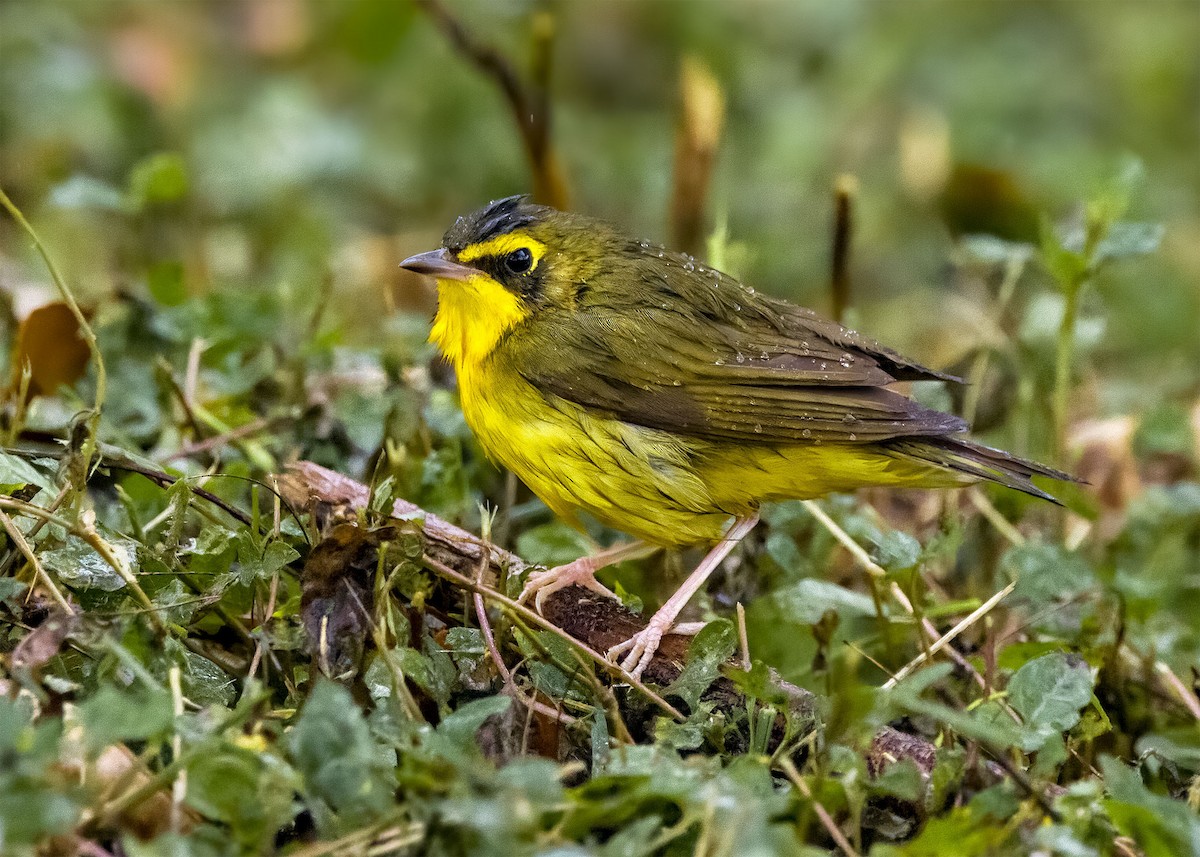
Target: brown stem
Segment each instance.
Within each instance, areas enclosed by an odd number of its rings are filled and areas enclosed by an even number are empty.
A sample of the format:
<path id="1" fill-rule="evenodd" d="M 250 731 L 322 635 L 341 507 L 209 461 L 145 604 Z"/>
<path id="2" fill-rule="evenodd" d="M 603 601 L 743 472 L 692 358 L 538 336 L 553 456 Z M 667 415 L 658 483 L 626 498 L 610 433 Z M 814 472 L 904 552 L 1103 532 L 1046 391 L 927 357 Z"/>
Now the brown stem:
<path id="1" fill-rule="evenodd" d="M 689 57 L 684 59 L 680 75 L 681 106 L 676 135 L 674 177 L 670 214 L 672 245 L 681 251 L 694 255 L 701 255 L 704 244 L 704 216 L 708 191 L 724 122 L 725 104 L 722 89 L 710 70 L 697 60 Z"/>
<path id="2" fill-rule="evenodd" d="M 551 111 L 548 96 L 554 21 L 549 13 L 539 12 L 533 20 L 534 56 L 534 83 L 530 86 L 525 85 L 509 60 L 496 49 L 476 38 L 454 14 L 439 0 L 416 0 L 417 6 L 422 9 L 456 49 L 499 86 L 512 112 L 530 162 L 533 179 L 533 194 L 536 201 L 561 209 L 569 207 L 569 195 L 565 175 L 549 137 Z"/>
<path id="3" fill-rule="evenodd" d="M 849 274 L 849 259 L 853 225 L 853 205 L 857 190 L 857 180 L 853 175 L 843 174 L 836 180 L 834 192 L 834 225 L 831 262 L 831 297 L 833 318 L 839 323 L 843 322 L 845 312 L 850 303 L 851 284 Z"/>

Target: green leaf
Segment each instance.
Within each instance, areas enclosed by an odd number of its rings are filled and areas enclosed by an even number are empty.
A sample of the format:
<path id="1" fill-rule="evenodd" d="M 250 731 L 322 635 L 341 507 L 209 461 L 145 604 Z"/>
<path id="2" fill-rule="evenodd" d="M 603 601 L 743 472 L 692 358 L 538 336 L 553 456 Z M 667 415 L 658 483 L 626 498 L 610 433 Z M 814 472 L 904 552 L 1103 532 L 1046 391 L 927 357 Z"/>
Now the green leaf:
<path id="1" fill-rule="evenodd" d="M 689 708 L 694 708 L 702 695 L 719 675 L 721 666 L 729 660 L 737 645 L 737 633 L 732 621 L 720 619 L 708 623 L 695 637 L 689 646 L 687 658 L 684 668 L 672 684 L 664 690 L 664 695 L 680 697 Z"/>
<path id="2" fill-rule="evenodd" d="M 814 578 L 806 578 L 790 586 L 778 590 L 770 597 L 780 611 L 788 620 L 808 625 L 818 623 L 827 610 L 833 610 L 842 616 L 870 616 L 875 614 L 875 605 L 870 597 L 830 582 Z"/>
<path id="3" fill-rule="evenodd" d="M 585 536 L 575 529 L 561 522 L 556 521 L 551 523 L 531 528 L 521 533 L 517 540 L 517 553 L 531 563 L 552 567 L 570 562 L 591 552 L 591 548 Z"/>
<path id="4" fill-rule="evenodd" d="M 1110 797 L 1104 804 L 1114 825 L 1119 832 L 1130 837 L 1137 843 L 1145 857 L 1174 857 L 1185 854 L 1196 854 L 1200 841 L 1200 819 L 1185 803 L 1152 793 L 1144 784 L 1136 771 L 1111 756 L 1103 756 L 1099 762 Z"/>
<path id="5" fill-rule="evenodd" d="M 871 781 L 870 788 L 873 793 L 890 796 L 912 803 L 922 802 L 925 791 L 925 782 L 920 770 L 912 759 L 902 758 L 896 762 L 887 765 L 880 774 Z"/>
<path id="6" fill-rule="evenodd" d="M 952 665 L 940 664 L 918 672 L 899 684 L 885 699 L 888 704 L 908 713 L 928 717 L 949 728 L 994 748 L 1008 748 L 1018 742 L 1021 732 L 996 701 L 989 701 L 970 711 L 960 711 L 943 704 L 921 698 L 919 694 L 932 684 L 948 675 Z"/>
<path id="7" fill-rule="evenodd" d="M 1048 217 L 1042 219 L 1040 233 L 1040 257 L 1043 265 L 1059 286 L 1061 291 L 1068 292 L 1077 289 L 1085 277 L 1088 267 L 1087 260 L 1081 252 L 1068 248 L 1063 238 Z"/>
<path id="8" fill-rule="evenodd" d="M 425 652 L 420 652 L 406 647 L 395 650 L 394 654 L 403 672 L 443 708 L 448 705 L 452 688 L 457 678 L 457 671 L 451 658 L 437 647 L 427 635 L 426 639 Z"/>
<path id="9" fill-rule="evenodd" d="M 41 556 L 42 563 L 70 587 L 84 589 L 96 589 L 108 592 L 119 590 L 126 585 L 125 581 L 109 563 L 87 543 L 76 539 L 70 539 L 62 547 L 43 552 Z M 117 554 L 122 557 L 131 570 L 135 569 L 137 542 L 125 539 L 113 539 L 108 541 Z"/>
<path id="10" fill-rule="evenodd" d="M 1095 262 L 1148 254 L 1157 251 L 1166 229 L 1160 224 L 1136 222 L 1115 222 L 1109 228 L 1106 234 L 1096 247 L 1094 258 Z"/>
<path id="11" fill-rule="evenodd" d="M 902 845 L 882 845 L 871 849 L 871 857 L 987 857 L 1000 854 L 1011 854 L 1015 845 L 1015 831 L 1011 826 L 988 824 L 971 807 L 967 806 L 954 809 L 944 815 L 930 820 L 916 838 Z"/>
<path id="12" fill-rule="evenodd" d="M 1027 732 L 1022 741 L 1024 749 L 1031 751 L 1039 748 L 1048 737 L 1061 734 L 1073 728 L 1080 721 L 1080 710 L 1092 699 L 1092 684 L 1091 671 L 1086 661 L 1075 655 L 1053 652 L 1026 663 L 1013 677 L 1008 686 L 1009 701 L 1024 720 Z"/>
<path id="13" fill-rule="evenodd" d="M 215 748 L 213 752 L 198 755 L 188 767 L 186 802 L 207 817 L 229 826 L 236 841 L 260 853 L 274 837 L 276 830 L 290 820 L 293 815 L 292 793 L 300 786 L 300 778 L 294 771 L 268 752 L 258 753 L 225 744 Z"/>
<path id="14" fill-rule="evenodd" d="M 448 631 L 445 640 L 446 651 L 459 655 L 479 656 L 484 654 L 486 650 L 482 632 L 478 628 L 454 627 Z"/>
<path id="15" fill-rule="evenodd" d="M 153 203 L 164 203 L 176 201 L 186 195 L 189 185 L 187 168 L 181 156 L 175 153 L 163 152 L 148 156 L 135 165 L 130 176 L 130 195 L 136 206 L 140 208 Z"/>
<path id="16" fill-rule="evenodd" d="M 439 734 L 453 743 L 460 744 L 473 743 L 475 734 L 488 718 L 504 714 L 511 707 L 511 699 L 506 696 L 491 696 L 468 702 L 443 719 L 437 728 Z"/>
<path id="17" fill-rule="evenodd" d="M 34 485 L 46 490 L 52 490 L 52 480 L 25 458 L 0 450 L 0 486 L 9 494 L 26 485 Z"/>
<path id="18" fill-rule="evenodd" d="M 299 558 L 299 553 L 286 542 L 276 539 L 269 542 L 264 546 L 256 543 L 254 534 L 247 529 L 237 535 L 238 553 L 237 576 L 241 583 L 248 584 L 256 580 L 269 581 L 274 574 Z"/>
<path id="19" fill-rule="evenodd" d="M 1172 728 L 1145 735 L 1138 739 L 1135 749 L 1138 754 L 1152 752 L 1189 771 L 1200 772 L 1200 728 L 1193 725 Z"/>
<path id="20" fill-rule="evenodd" d="M 41 842 L 48 836 L 66 833 L 75 825 L 80 813 L 77 790 L 63 787 L 62 778 L 55 771 L 59 764 L 59 746 L 62 735 L 62 722 L 54 718 L 34 724 L 31 707 L 26 699 L 13 700 L 0 696 L 0 827 L 0 845 L 31 845 Z"/>
<path id="21" fill-rule="evenodd" d="M 97 178 L 84 174 L 74 174 L 53 187 L 50 194 L 50 200 L 55 207 L 66 209 L 93 209 L 124 214 L 130 209 L 126 198 L 118 188 Z"/>
<path id="22" fill-rule="evenodd" d="M 873 540 L 875 545 L 874 558 L 878 564 L 890 571 L 910 569 L 917 565 L 921 554 L 921 544 L 914 536 L 899 530 L 883 530 Z"/>
<path id="23" fill-rule="evenodd" d="M 177 261 L 162 261 L 150 266 L 147 272 L 147 285 L 151 295 L 157 302 L 165 306 L 177 306 L 185 302 L 188 296 L 184 278 L 184 270 L 182 264 Z"/>
<path id="24" fill-rule="evenodd" d="M 303 790 L 313 806 L 318 823 L 333 823 L 323 810 L 326 805 L 347 827 L 367 823 L 383 815 L 392 806 L 394 752 L 373 740 L 360 711 L 344 688 L 326 680 L 319 680 L 295 724 L 285 737 L 286 747 L 304 779 Z"/>
<path id="25" fill-rule="evenodd" d="M 88 748 L 94 752 L 115 743 L 165 737 L 171 731 L 174 720 L 173 704 L 169 693 L 162 689 L 150 689 L 141 684 L 127 691 L 121 691 L 106 683 L 79 706 L 80 719 Z"/>
<path id="26" fill-rule="evenodd" d="M 1030 626 L 1060 640 L 1075 641 L 1086 617 L 1096 610 L 1096 597 L 1087 597 L 1099 593 L 1097 574 L 1082 553 L 1070 551 L 1061 544 L 1031 541 L 1013 548 L 1002 558 L 1002 567 L 1018 581 L 1012 600 L 1026 603 L 1031 614 Z M 999 656 L 1009 664 L 1019 655 L 1033 652 L 1036 643 L 1021 644 L 1012 654 L 1002 649 Z"/>
<path id="27" fill-rule="evenodd" d="M 704 737 L 710 721 L 712 704 L 702 702 L 682 724 L 671 717 L 659 717 L 655 719 L 654 734 L 656 743 L 677 751 L 700 749 L 704 741 Z"/>

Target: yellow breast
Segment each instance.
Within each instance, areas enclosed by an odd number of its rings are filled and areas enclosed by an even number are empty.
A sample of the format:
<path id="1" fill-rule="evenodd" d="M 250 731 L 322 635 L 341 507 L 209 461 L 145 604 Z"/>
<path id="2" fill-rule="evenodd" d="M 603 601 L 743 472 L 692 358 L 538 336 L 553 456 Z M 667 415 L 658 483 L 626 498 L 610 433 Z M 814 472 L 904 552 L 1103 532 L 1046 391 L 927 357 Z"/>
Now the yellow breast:
<path id="1" fill-rule="evenodd" d="M 688 545 L 716 541 L 734 510 L 721 510 L 694 467 L 692 449 L 675 436 L 596 415 L 557 397 L 544 395 L 501 366 L 487 364 L 459 376 L 464 417 L 489 456 L 512 471 L 559 516 L 578 526 L 577 512 L 583 510 L 611 527 L 660 545 Z"/>

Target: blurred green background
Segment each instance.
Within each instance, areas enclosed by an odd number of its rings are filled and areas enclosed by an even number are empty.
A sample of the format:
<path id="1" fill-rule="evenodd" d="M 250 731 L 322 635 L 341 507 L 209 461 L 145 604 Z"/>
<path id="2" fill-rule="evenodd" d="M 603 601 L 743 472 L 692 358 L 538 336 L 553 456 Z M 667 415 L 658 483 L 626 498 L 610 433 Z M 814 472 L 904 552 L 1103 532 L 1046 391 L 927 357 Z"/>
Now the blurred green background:
<path id="1" fill-rule="evenodd" d="M 725 91 L 729 113 L 710 198 L 711 216 L 750 251 L 741 273 L 764 289 L 824 308 L 834 177 L 848 171 L 860 181 L 853 263 L 856 304 L 864 327 L 931 360 L 956 356 L 938 322 L 953 319 L 955 303 L 946 304 L 948 235 L 937 205 L 953 163 L 982 164 L 1005 171 L 1037 210 L 1061 218 L 1129 153 L 1143 160 L 1148 177 L 1132 214 L 1168 226 L 1162 252 L 1129 273 L 1115 267 L 1100 282 L 1108 323 L 1095 359 L 1122 379 L 1179 387 L 1200 358 L 1200 62 L 1200 9 L 1195 2 L 634 2 L 490 3 L 453 1 L 449 8 L 523 70 L 529 55 L 531 12 L 548 8 L 558 21 L 552 89 L 554 141 L 566 168 L 575 208 L 605 217 L 649 238 L 665 239 L 680 61 L 691 54 L 710 67 Z M 117 289 L 195 294 L 221 288 L 285 290 L 301 304 L 332 277 L 335 315 L 355 342 L 379 341 L 385 285 L 423 313 L 431 306 L 427 285 L 403 276 L 394 262 L 433 243 L 453 218 L 491 198 L 529 189 L 528 169 L 509 111 L 493 82 L 478 74 L 415 7 L 399 0 L 246 0 L 242 2 L 135 0 L 5 0 L 0 12 L 0 183 L 38 226 L 72 280 L 92 302 Z M 9 222 L 1 225 L 4 285 L 42 276 Z M 165 152 L 181 186 L 137 188 Z M 1118 387 L 1100 409 L 1128 408 Z"/>
<path id="2" fill-rule="evenodd" d="M 1200 657 L 1200 2 L 1171 0 L 822 0 L 822 2 L 442 2 L 474 36 L 494 46 L 527 79 L 536 23 L 545 12 L 554 23 L 551 144 L 562 162 L 573 207 L 656 241 L 669 241 L 682 70 L 691 61 L 711 71 L 726 103 L 704 230 L 726 265 L 756 288 L 828 311 L 834 189 L 841 176 L 856 182 L 849 323 L 937 368 L 975 376 L 982 382 L 957 393 L 929 384 L 915 391 L 936 405 L 971 413 L 982 440 L 1071 469 L 1092 483 L 1059 487 L 1073 514 L 1003 491 L 987 493 L 1005 527 L 1001 537 L 966 496 L 864 493 L 821 502 L 894 578 L 917 587 L 923 608 L 948 619 L 1020 577 L 1006 624 L 976 625 L 999 653 L 999 671 L 1060 650 L 1083 653 L 1105 723 L 1077 769 L 1050 760 L 1035 776 L 1049 783 L 1090 776 L 1092 751 L 1150 757 L 1144 737 L 1175 728 L 1193 703 L 1185 685 Z M 301 457 L 368 480 L 478 532 L 481 500 L 501 510 L 492 538 L 534 562 L 567 562 L 590 548 L 482 458 L 454 402 L 453 379 L 426 342 L 433 284 L 397 267 L 408 254 L 433 248 L 453 219 L 496 197 L 531 190 L 532 178 L 519 132 L 497 82 L 481 73 L 410 0 L 0 0 L 0 185 L 32 222 L 90 314 L 103 350 L 110 386 L 98 427 L 107 453 L 135 454 L 269 517 L 268 493 L 252 484 Z M 754 656 L 833 701 L 827 735 L 849 747 L 874 734 L 869 691 L 919 651 L 916 625 L 899 615 L 879 622 L 859 569 L 797 503 L 766 510 L 765 524 L 725 569 L 701 616 L 745 603 Z M 184 639 L 226 642 L 224 616 L 253 617 L 268 602 L 279 606 L 267 647 L 284 654 L 271 702 L 291 712 L 312 687 L 303 661 L 299 583 L 287 567 L 308 550 L 284 517 L 274 567 L 263 561 L 256 529 L 217 524 L 137 475 L 97 471 L 87 492 L 99 528 L 139 557 L 139 578 Z M 56 450 L 74 416 L 94 402 L 96 371 L 24 402 L 12 349 L 30 310 L 57 298 L 44 264 L 8 215 L 0 214 L 0 440 Z M 1057 243 L 1080 243 L 1088 202 L 1140 162 L 1141 176 L 1121 214 L 1125 253 L 1108 260 L 1082 290 L 1079 322 L 1071 336 L 1059 331 L 1066 301 L 1052 273 Z M 99 559 L 95 581 L 78 571 L 85 564 L 47 527 L 36 547 L 91 615 L 151 641 L 141 611 Z M 230 705 L 243 668 L 184 658 L 197 698 Z M 80 688 L 77 701 L 108 685 L 116 663 L 54 667 Z M 660 567 L 621 569 L 621 584 L 649 604 L 667 587 Z M 1157 665 L 1178 671 L 1186 709 L 1154 686 Z M 162 682 L 169 662 L 156 641 L 133 646 Z M 1083 826 L 1100 817 L 1100 791 L 1063 814 Z M 1195 724 L 1179 738 L 1181 770 L 1197 771 Z M 290 824 L 295 810 L 271 808 L 255 842 Z M 1050 403 L 1068 393 L 1063 438 L 1054 438 Z M 965 831 L 1014 812 L 957 816 Z M 1005 264 L 1026 262 L 1010 293 L 1002 286 Z M 1064 342 L 1074 345 L 1056 389 L 1055 360 Z M 257 795 L 290 795 L 265 775 Z M 248 819 L 262 801 L 229 798 Z M 25 621 L 8 623 L 6 642 L 24 638 Z M 456 700 L 475 699 L 475 683 L 454 689 Z M 181 571 L 201 578 L 184 593 Z"/>

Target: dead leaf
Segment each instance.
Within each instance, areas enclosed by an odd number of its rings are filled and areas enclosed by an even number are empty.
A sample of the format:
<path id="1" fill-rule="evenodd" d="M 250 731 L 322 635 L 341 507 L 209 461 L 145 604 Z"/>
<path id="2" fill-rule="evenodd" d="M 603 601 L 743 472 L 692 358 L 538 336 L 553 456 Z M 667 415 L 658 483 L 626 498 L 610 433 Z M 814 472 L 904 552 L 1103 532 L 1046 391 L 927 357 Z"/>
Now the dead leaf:
<path id="1" fill-rule="evenodd" d="M 938 201 L 941 215 L 952 235 L 989 234 L 1008 241 L 1036 243 L 1039 237 L 1037 209 L 1013 174 L 1004 170 L 976 164 L 960 163 L 954 165 Z"/>
<path id="2" fill-rule="evenodd" d="M 13 363 L 12 389 L 19 389 L 21 371 L 27 363 L 30 368 L 31 376 L 28 393 L 29 398 L 40 395 L 51 395 L 64 385 L 70 385 L 82 377 L 86 370 L 90 355 L 88 346 L 80 334 L 79 325 L 71 309 L 64 302 L 53 302 L 33 310 L 21 323 L 17 335 Z"/>
<path id="3" fill-rule="evenodd" d="M 43 666 L 57 655 L 66 639 L 78 623 L 78 617 L 74 615 L 66 615 L 60 612 L 55 612 L 49 616 L 21 640 L 12 652 L 11 661 L 13 667 L 35 670 Z"/>
<path id="4" fill-rule="evenodd" d="M 1104 541 L 1114 537 L 1123 528 L 1124 514 L 1131 500 L 1141 493 L 1143 486 L 1133 451 L 1133 439 L 1139 424 L 1138 417 L 1126 415 L 1107 419 L 1086 421 L 1074 426 L 1069 441 L 1069 448 L 1079 457 L 1074 473 L 1093 487 L 1093 492 L 1101 507 L 1099 519 L 1096 523 L 1098 536 Z"/>
<path id="5" fill-rule="evenodd" d="M 314 547 L 305 564 L 301 577 L 301 615 L 308 639 L 308 649 L 318 669 L 327 676 L 337 679 L 350 678 L 358 673 L 370 633 L 374 603 L 373 577 L 378 564 L 379 549 L 384 542 L 394 540 L 398 531 L 392 526 L 371 531 L 346 522 L 335 526 L 326 538 Z"/>

